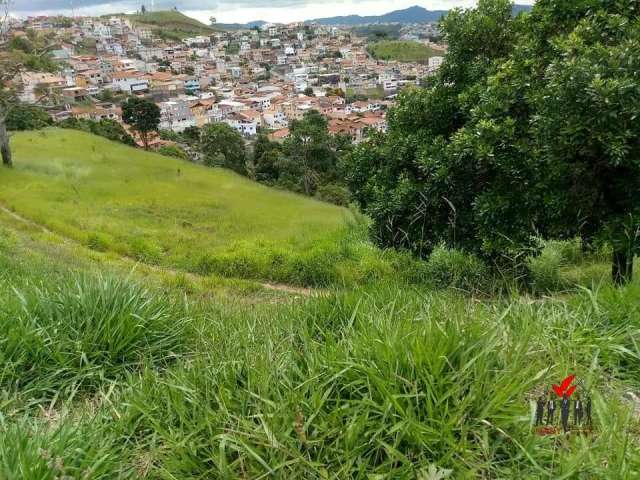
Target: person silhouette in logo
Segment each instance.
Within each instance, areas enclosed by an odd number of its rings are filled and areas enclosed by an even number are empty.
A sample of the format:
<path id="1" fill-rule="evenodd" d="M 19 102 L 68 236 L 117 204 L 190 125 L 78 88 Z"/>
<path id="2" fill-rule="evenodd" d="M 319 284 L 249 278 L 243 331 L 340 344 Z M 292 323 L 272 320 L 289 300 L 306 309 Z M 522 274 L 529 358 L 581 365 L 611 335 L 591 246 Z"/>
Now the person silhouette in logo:
<path id="1" fill-rule="evenodd" d="M 562 427 L 564 432 L 567 433 L 569 429 L 569 425 L 570 403 L 569 399 L 566 393 L 564 393 L 562 398 L 561 407 L 561 421 Z"/>
<path id="2" fill-rule="evenodd" d="M 574 422 L 576 426 L 580 426 L 582 422 L 583 414 L 583 403 L 580 397 L 581 396 L 578 396 L 575 401 L 574 408 Z"/>
<path id="3" fill-rule="evenodd" d="M 550 399 L 547 406 L 547 424 L 552 425 L 554 424 L 554 418 L 556 406 L 555 404 L 555 400 L 551 399 Z"/>
<path id="4" fill-rule="evenodd" d="M 536 403 L 535 421 L 535 425 L 540 427 L 543 423 L 544 419 L 545 395 L 541 395 L 538 399 Z"/>

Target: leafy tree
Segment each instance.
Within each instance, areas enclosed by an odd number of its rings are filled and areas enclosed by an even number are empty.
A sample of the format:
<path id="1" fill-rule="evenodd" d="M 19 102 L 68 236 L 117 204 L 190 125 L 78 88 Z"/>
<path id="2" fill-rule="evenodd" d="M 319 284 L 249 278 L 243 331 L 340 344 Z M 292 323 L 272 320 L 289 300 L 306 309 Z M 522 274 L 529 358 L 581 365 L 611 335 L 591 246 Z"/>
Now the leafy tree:
<path id="1" fill-rule="evenodd" d="M 234 129 L 225 123 L 206 124 L 201 130 L 200 141 L 200 149 L 203 156 L 205 165 L 222 167 L 231 169 L 243 175 L 247 175 L 245 145 L 243 137 Z"/>
<path id="2" fill-rule="evenodd" d="M 255 180 L 260 182 L 272 184 L 277 182 L 280 176 L 280 170 L 279 165 L 281 157 L 281 146 L 276 142 L 272 142 L 265 134 L 260 134 L 255 142 L 253 150 L 253 158 L 252 162 Z"/>
<path id="3" fill-rule="evenodd" d="M 10 110 L 6 118 L 6 128 L 11 131 L 35 130 L 50 126 L 53 122 L 49 114 L 42 108 L 35 106 L 31 106 L 22 104 L 18 104 Z"/>
<path id="4" fill-rule="evenodd" d="M 476 10 L 453 10 L 440 25 L 449 47 L 443 67 L 424 89 L 405 91 L 389 116 L 389 134 L 375 136 L 370 142 L 357 148 L 347 163 L 348 182 L 358 203 L 373 219 L 374 236 L 381 244 L 410 249 L 420 255 L 428 255 L 439 242 L 494 258 L 530 245 L 533 234 L 549 238 L 563 238 L 580 235 L 588 242 L 600 237 L 614 245 L 613 276 L 616 283 L 631 279 L 633 254 L 637 250 L 638 212 L 640 185 L 640 91 L 637 79 L 640 38 L 638 1 L 622 0 L 618 2 L 538 0 L 530 15 L 510 16 L 511 5 L 506 0 L 481 0 Z"/>
<path id="5" fill-rule="evenodd" d="M 617 284 L 632 278 L 634 256 L 638 249 L 637 233 L 640 226 L 640 83 L 638 76 L 640 69 L 640 15 L 638 2 L 624 1 L 609 7 L 590 12 L 580 19 L 571 33 L 556 40 L 553 44 L 554 54 L 545 71 L 544 86 L 534 99 L 537 114 L 534 120 L 534 134 L 539 140 L 539 147 L 543 155 L 548 158 L 561 187 L 565 188 L 563 198 L 568 210 L 564 216 L 570 222 L 579 219 L 579 232 L 587 243 L 604 233 L 606 238 L 614 247 L 612 274 Z"/>
<path id="6" fill-rule="evenodd" d="M 286 182 L 308 195 L 313 195 L 318 185 L 332 179 L 336 174 L 337 155 L 333 147 L 333 142 L 328 130 L 327 120 L 317 111 L 311 110 L 305 114 L 302 120 L 291 121 L 289 138 L 285 139 L 283 146 L 284 159 L 280 164 L 281 173 Z"/>
<path id="7" fill-rule="evenodd" d="M 130 97 L 122 106 L 122 111 L 123 121 L 139 134 L 143 142 L 145 150 L 148 150 L 148 134 L 153 131 L 157 130 L 160 122 L 160 109 L 156 104 L 148 100 L 135 97 Z"/>
<path id="8" fill-rule="evenodd" d="M 194 126 L 190 126 L 185 129 L 180 135 L 185 143 L 191 147 L 197 147 L 200 139 L 200 129 Z"/>
<path id="9" fill-rule="evenodd" d="M 53 71 L 57 67 L 48 54 L 49 48 L 42 43 L 42 38 L 37 36 L 33 31 L 28 31 L 28 39 L 20 46 L 28 51 L 16 48 L 14 41 L 9 39 L 6 24 L 8 20 L 8 10 L 5 15 L 0 18 L 0 155 L 4 166 L 9 167 L 13 166 L 7 123 L 7 119 L 14 109 L 20 105 L 13 81 L 17 74 L 24 69 Z"/>
<path id="10" fill-rule="evenodd" d="M 315 96 L 314 91 L 312 87 L 306 87 L 303 92 L 305 96 L 311 97 Z"/>

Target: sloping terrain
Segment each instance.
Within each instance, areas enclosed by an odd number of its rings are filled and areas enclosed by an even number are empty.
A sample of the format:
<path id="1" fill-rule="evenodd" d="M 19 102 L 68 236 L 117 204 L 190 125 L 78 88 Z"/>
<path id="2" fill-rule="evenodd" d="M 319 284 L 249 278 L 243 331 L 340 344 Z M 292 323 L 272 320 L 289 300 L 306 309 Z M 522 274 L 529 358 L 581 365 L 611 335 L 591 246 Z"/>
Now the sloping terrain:
<path id="1" fill-rule="evenodd" d="M 352 214 L 347 210 L 298 195 L 265 187 L 224 169 L 213 169 L 132 148 L 78 131 L 50 129 L 38 132 L 16 134 L 12 139 L 16 161 L 14 170 L 0 170 L 0 204 L 55 232 L 75 240 L 97 251 L 110 251 L 147 263 L 206 274 L 217 272 L 227 276 L 286 281 L 299 284 L 311 283 L 313 251 L 324 243 L 331 243 L 342 234 Z"/>
<path id="2" fill-rule="evenodd" d="M 127 15 L 128 18 L 137 24 L 147 26 L 159 34 L 163 34 L 169 33 L 174 36 L 180 37 L 184 37 L 196 35 L 208 35 L 219 31 L 222 29 L 209 26 L 195 19 L 175 10 L 148 12 L 144 14 L 137 14 Z"/>

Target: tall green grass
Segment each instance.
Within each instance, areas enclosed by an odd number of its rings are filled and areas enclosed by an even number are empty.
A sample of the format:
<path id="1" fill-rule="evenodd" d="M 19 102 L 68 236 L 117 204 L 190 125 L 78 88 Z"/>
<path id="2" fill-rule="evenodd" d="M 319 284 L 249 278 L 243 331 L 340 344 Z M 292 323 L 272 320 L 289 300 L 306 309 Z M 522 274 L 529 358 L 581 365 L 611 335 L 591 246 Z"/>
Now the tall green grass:
<path id="1" fill-rule="evenodd" d="M 640 458 L 631 443 L 635 423 L 622 402 L 617 383 L 638 375 L 640 327 L 631 310 L 621 314 L 629 324 L 623 329 L 603 321 L 603 303 L 589 295 L 576 299 L 576 304 L 533 304 L 500 302 L 491 306 L 472 304 L 456 294 L 409 294 L 391 286 L 350 294 L 339 294 L 301 306 L 232 317 L 230 329 L 223 318 L 211 323 L 213 334 L 193 360 L 163 373 L 145 372 L 126 394 L 127 413 L 122 421 L 138 440 L 138 449 L 153 457 L 160 471 L 178 478 L 388 478 L 415 478 L 434 464 L 455 471 L 455 478 L 585 478 L 607 478 L 611 468 L 625 479 L 640 471 Z M 576 372 L 594 394 L 598 434 L 591 440 L 570 437 L 559 444 L 532 433 L 529 401 L 534 390 L 562 378 L 569 372 Z"/>
<path id="2" fill-rule="evenodd" d="M 112 277 L 91 277 L 82 275 L 69 278 L 54 278 L 51 285 L 30 286 L 19 289 L 6 285 L 0 298 L 0 360 L 1 366 L 0 385 L 20 391 L 38 392 L 44 395 L 53 396 L 78 390 L 94 389 L 102 383 L 122 378 L 126 372 L 138 368 L 147 363 L 158 366 L 169 364 L 177 354 L 185 352 L 189 345 L 188 332 L 190 320 L 184 317 L 177 305 L 151 295 L 148 291 L 134 283 Z"/>
<path id="3" fill-rule="evenodd" d="M 120 278 L 97 271 L 74 272 L 43 263 L 41 257 L 22 256 L 16 244 L 25 238 L 1 236 L 0 249 L 0 479 L 109 478 L 199 479 L 220 478 L 425 479 L 433 469 L 452 470 L 450 478 L 628 479 L 640 476 L 640 420 L 623 393 L 640 390 L 640 287 L 636 282 L 620 290 L 607 285 L 569 292 L 557 297 L 536 297 L 509 291 L 510 296 L 468 295 L 480 275 L 475 258 L 444 250 L 405 277 L 437 276 L 441 289 L 409 287 L 404 279 L 396 283 L 376 265 L 389 265 L 398 271 L 410 270 L 410 259 L 398 254 L 380 253 L 381 261 L 367 270 L 372 282 L 354 290 L 328 290 L 321 296 L 287 302 L 236 304 L 176 298 L 183 289 L 143 287 L 131 278 Z M 575 373 L 594 397 L 594 435 L 537 437 L 531 425 L 531 399 L 570 373 Z M 347 258 L 364 258 L 352 248 L 371 248 L 348 240 L 335 246 Z"/>

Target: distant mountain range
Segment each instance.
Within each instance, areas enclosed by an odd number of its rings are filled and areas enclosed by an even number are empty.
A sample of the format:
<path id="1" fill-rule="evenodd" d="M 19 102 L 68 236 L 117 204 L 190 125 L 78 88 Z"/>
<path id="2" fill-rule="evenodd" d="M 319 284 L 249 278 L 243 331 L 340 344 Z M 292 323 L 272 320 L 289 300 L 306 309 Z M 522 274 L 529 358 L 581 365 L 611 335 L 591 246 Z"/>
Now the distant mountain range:
<path id="1" fill-rule="evenodd" d="M 264 21 L 260 20 L 246 23 L 245 24 L 237 23 L 223 24 L 225 23 L 217 23 L 216 26 L 226 30 L 234 30 L 251 29 L 257 27 L 261 27 L 269 22 Z"/>
<path id="2" fill-rule="evenodd" d="M 363 16 L 357 15 L 343 16 L 315 19 L 307 21 L 306 23 L 314 23 L 324 25 L 357 25 L 381 23 L 430 23 L 437 22 L 449 12 L 446 10 L 435 10 L 431 11 L 419 6 L 414 6 L 406 9 L 394 11 L 380 16 Z M 524 11 L 530 11 L 533 6 L 525 5 L 514 5 L 513 12 L 517 14 Z"/>
<path id="3" fill-rule="evenodd" d="M 435 10 L 431 11 L 419 6 L 414 6 L 406 9 L 393 11 L 383 15 L 375 16 L 362 16 L 358 15 L 340 16 L 307 20 L 307 24 L 313 23 L 323 25 L 347 25 L 352 26 L 381 23 L 431 23 L 439 21 L 449 10 Z M 261 26 L 269 22 L 261 21 L 256 21 L 243 24 L 219 24 L 216 26 L 226 29 L 249 29 Z M 524 11 L 530 11 L 533 6 L 525 5 L 514 5 L 513 12 L 517 14 Z"/>

